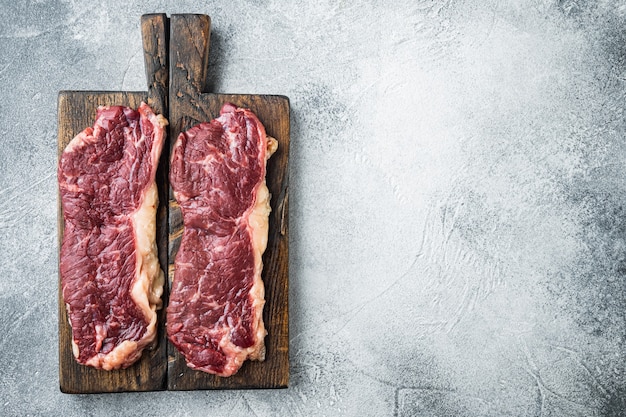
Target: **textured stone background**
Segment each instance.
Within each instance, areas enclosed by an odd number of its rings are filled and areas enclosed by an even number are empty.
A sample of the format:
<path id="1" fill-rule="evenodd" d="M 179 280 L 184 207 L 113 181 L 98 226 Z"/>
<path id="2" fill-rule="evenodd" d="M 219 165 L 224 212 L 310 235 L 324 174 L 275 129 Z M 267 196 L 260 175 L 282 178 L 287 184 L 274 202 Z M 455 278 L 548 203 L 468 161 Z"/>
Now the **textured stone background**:
<path id="1" fill-rule="evenodd" d="M 12 415 L 358 416 L 626 416 L 626 5 L 623 1 L 491 0 L 376 2 L 360 1 L 283 2 L 278 0 L 217 2 L 181 1 L 174 7 L 167 1 L 2 1 L 0 12 L 0 226 L 3 236 L 0 272 L 0 415 Z M 144 90 L 144 74 L 139 26 L 140 14 L 151 12 L 195 12 L 211 14 L 213 21 L 210 89 L 228 93 L 272 93 L 290 96 L 292 108 L 291 198 L 291 386 L 285 391 L 172 392 L 72 396 L 59 393 L 57 345 L 56 98 L 61 89 Z"/>

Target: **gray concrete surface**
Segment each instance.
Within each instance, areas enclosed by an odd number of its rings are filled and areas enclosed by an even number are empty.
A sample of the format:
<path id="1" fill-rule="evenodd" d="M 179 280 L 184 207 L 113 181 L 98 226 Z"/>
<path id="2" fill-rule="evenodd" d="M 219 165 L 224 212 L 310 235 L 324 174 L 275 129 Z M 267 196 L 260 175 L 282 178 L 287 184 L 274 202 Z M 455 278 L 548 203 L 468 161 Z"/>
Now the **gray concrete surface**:
<path id="1" fill-rule="evenodd" d="M 0 264 L 0 414 L 86 416 L 137 415 L 234 416 L 626 416 L 626 2 L 605 0 L 435 1 L 237 1 L 228 2 L 170 1 L 2 1 L 0 12 L 0 226 L 3 236 Z M 213 16 L 210 89 L 228 93 L 272 93 L 290 96 L 292 108 L 291 199 L 291 384 L 288 390 L 173 392 L 70 396 L 59 393 L 57 347 L 56 96 L 61 89 L 138 90 L 145 89 L 138 17 L 149 12 L 199 12 Z"/>

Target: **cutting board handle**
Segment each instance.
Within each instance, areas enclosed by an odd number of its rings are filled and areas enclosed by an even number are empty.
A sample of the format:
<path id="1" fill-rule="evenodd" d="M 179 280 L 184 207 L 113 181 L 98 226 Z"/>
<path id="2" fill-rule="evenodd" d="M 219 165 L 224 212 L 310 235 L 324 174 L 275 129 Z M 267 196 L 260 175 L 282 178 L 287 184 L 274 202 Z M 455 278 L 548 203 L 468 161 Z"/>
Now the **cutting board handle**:
<path id="1" fill-rule="evenodd" d="M 169 28 L 169 22 L 166 14 L 147 14 L 141 16 L 141 26 L 144 54 L 144 59 L 148 89 L 148 105 L 158 114 L 163 114 L 167 116 L 168 102 L 169 72 L 169 52 L 168 48 Z"/>
<path id="2" fill-rule="evenodd" d="M 211 20 L 209 16 L 200 14 L 173 14 L 170 20 L 171 29 L 170 48 L 171 72 L 170 71 L 171 82 L 170 87 L 172 92 L 179 98 L 185 95 L 195 98 L 204 91 L 205 86 L 209 53 L 210 29 Z"/>

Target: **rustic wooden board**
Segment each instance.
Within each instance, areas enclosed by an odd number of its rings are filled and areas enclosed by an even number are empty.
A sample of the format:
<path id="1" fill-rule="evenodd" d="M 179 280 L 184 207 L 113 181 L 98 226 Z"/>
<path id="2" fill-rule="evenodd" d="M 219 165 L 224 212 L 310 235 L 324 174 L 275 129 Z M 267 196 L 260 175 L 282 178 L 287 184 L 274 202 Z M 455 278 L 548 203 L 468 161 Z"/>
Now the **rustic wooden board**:
<path id="1" fill-rule="evenodd" d="M 58 94 L 58 156 L 78 133 L 94 123 L 97 106 L 121 105 L 137 108 L 143 100 L 150 105 L 154 111 L 167 117 L 167 91 L 169 80 L 167 41 L 169 34 L 168 19 L 164 14 L 142 16 L 142 30 L 148 87 L 148 92 L 103 92 L 63 91 Z M 99 370 L 78 364 L 72 355 L 71 340 L 71 329 L 62 295 L 59 275 L 59 378 L 61 391 L 67 393 L 85 393 L 166 390 L 167 366 L 167 345 L 165 341 L 165 310 L 161 310 L 158 315 L 157 338 L 155 347 L 151 350 L 145 350 L 140 360 L 125 370 L 111 371 Z M 166 180 L 167 170 L 160 164 L 157 176 L 160 203 L 157 213 L 157 242 L 161 267 L 167 274 L 167 189 Z M 64 229 L 62 208 L 59 200 L 58 214 L 59 244 L 60 249 Z M 169 145 L 166 141 L 163 153 L 162 161 L 167 161 Z"/>
<path id="2" fill-rule="evenodd" d="M 267 168 L 267 185 L 272 195 L 268 242 L 268 246 L 263 258 L 266 299 L 264 318 L 268 334 L 265 340 L 267 353 L 265 362 L 246 362 L 236 376 L 223 378 L 192 370 L 186 366 L 184 359 L 166 339 L 165 324 L 165 309 L 168 291 L 163 295 L 164 308 L 159 312 L 157 342 L 154 349 L 145 351 L 141 359 L 127 370 L 103 371 L 80 365 L 74 359 L 71 348 L 71 332 L 59 282 L 59 374 L 61 391 L 68 393 L 88 393 L 134 391 L 242 388 L 282 388 L 287 386 L 289 378 L 288 298 L 288 167 L 290 128 L 289 101 L 285 96 L 267 95 L 232 95 L 203 93 L 208 55 L 210 19 L 203 15 L 174 15 L 170 32 L 170 21 L 164 14 L 142 16 L 142 25 L 148 92 L 63 91 L 59 93 L 58 110 L 58 152 L 59 156 L 72 138 L 94 122 L 96 109 L 101 105 L 123 105 L 135 108 L 144 100 L 158 113 L 164 114 L 170 122 L 170 129 L 157 174 L 160 204 L 157 214 L 157 241 L 160 262 L 170 286 L 175 272 L 173 263 L 182 230 L 182 217 L 168 185 L 169 155 L 173 138 L 198 122 L 207 121 L 218 116 L 221 106 L 226 102 L 249 108 L 256 113 L 265 126 L 268 134 L 279 140 L 279 148 L 269 161 Z M 63 235 L 63 212 L 59 203 L 59 248 Z M 170 33 L 176 48 L 168 54 Z M 168 94 L 169 85 L 176 89 L 174 93 Z M 169 73 L 176 74 L 169 84 Z"/>
<path id="3" fill-rule="evenodd" d="M 221 106 L 227 101 L 255 112 L 264 125 L 268 134 L 279 141 L 278 151 L 268 160 L 267 184 L 272 196 L 271 201 L 272 212 L 269 221 L 268 247 L 263 257 L 264 268 L 262 276 L 265 286 L 266 303 L 264 309 L 264 321 L 269 334 L 265 339 L 267 359 L 263 362 L 246 361 L 237 374 L 226 378 L 192 370 L 186 366 L 185 358 L 168 341 L 168 390 L 177 390 L 255 388 L 287 388 L 289 378 L 288 297 L 288 167 L 290 130 L 289 99 L 283 96 L 269 95 L 235 95 L 203 93 L 205 82 L 209 47 L 210 19 L 204 15 L 172 15 L 170 21 L 170 84 L 169 107 L 171 145 L 181 132 L 200 122 L 209 121 L 218 116 Z M 182 216 L 170 188 L 169 227 L 169 284 L 175 277 L 174 261 L 182 233 Z"/>
<path id="4" fill-rule="evenodd" d="M 110 371 L 99 370 L 78 364 L 72 354 L 71 339 L 71 329 L 62 295 L 59 275 L 59 374 L 61 391 L 67 393 L 85 393 L 162 390 L 166 389 L 166 362 L 167 358 L 164 325 L 164 309 L 160 311 L 158 317 L 157 344 L 154 350 L 145 351 L 140 360 L 126 370 Z M 59 93 L 58 112 L 59 125 L 58 130 L 58 150 L 59 156 L 72 138 L 86 127 L 93 125 L 97 107 L 101 105 L 121 105 L 137 108 L 141 102 L 147 100 L 147 94 L 142 92 L 68 92 Z M 166 227 L 166 210 L 164 197 L 158 211 L 157 234 L 159 248 L 167 247 Z M 62 208 L 59 202 L 59 249 L 64 229 Z M 166 271 L 167 259 L 160 253 L 161 267 Z"/>

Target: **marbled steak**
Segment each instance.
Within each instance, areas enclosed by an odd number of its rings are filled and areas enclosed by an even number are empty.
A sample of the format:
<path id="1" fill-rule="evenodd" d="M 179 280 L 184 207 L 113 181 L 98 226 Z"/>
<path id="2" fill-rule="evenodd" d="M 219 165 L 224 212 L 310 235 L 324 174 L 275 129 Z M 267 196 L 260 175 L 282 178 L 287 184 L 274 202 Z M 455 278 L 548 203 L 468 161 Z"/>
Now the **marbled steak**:
<path id="1" fill-rule="evenodd" d="M 58 168 L 58 176 L 64 221 L 64 230 L 60 258 L 61 285 L 72 331 L 73 353 L 79 363 L 107 370 L 125 368 L 140 358 L 143 349 L 156 339 L 156 309 L 160 307 L 164 281 L 158 261 L 155 239 L 155 227 L 158 198 L 155 175 L 165 135 L 166 119 L 156 114 L 143 102 L 137 110 L 121 106 L 99 107 L 93 128 L 88 127 L 70 142 L 61 156 Z"/>
<path id="2" fill-rule="evenodd" d="M 175 262 L 174 280 L 167 310 L 167 332 L 170 340 L 184 356 L 189 367 L 222 376 L 229 376 L 237 372 L 246 359 L 264 360 L 265 354 L 264 338 L 266 334 L 262 316 L 264 302 L 264 286 L 261 278 L 262 256 L 267 244 L 270 195 L 265 180 L 267 160 L 277 148 L 279 142 L 266 135 L 264 127 L 254 113 L 247 109 L 238 108 L 231 104 L 224 104 L 219 118 L 193 127 L 179 136 L 173 148 L 170 169 L 170 183 L 183 214 L 184 231 Z"/>

